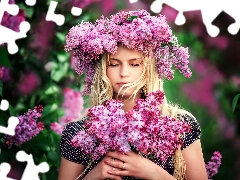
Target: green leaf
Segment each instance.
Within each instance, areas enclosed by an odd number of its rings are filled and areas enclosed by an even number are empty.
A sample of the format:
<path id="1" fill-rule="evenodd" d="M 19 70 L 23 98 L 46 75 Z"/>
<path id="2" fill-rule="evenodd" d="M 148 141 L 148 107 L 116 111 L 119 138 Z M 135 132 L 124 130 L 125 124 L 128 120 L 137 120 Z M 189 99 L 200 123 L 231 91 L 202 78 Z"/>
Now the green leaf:
<path id="1" fill-rule="evenodd" d="M 0 60 L 0 65 L 10 68 L 12 68 L 11 63 L 10 63 L 7 50 L 3 47 L 0 46 L 0 56 L 1 62 Z"/>
<path id="2" fill-rule="evenodd" d="M 8 118 L 9 118 L 6 113 L 7 112 L 0 111 L 0 125 L 7 127 L 5 126 L 7 126 Z"/>
<path id="3" fill-rule="evenodd" d="M 232 112 L 234 112 L 236 108 L 238 101 L 240 97 L 240 94 L 237 94 L 234 98 L 232 102 Z"/>
<path id="4" fill-rule="evenodd" d="M 8 149 L 4 147 L 0 147 L 0 162 L 2 163 L 3 162 L 7 162 L 8 158 L 9 150 Z"/>
<path id="5" fill-rule="evenodd" d="M 31 18 L 32 18 L 34 12 L 33 8 L 25 5 L 26 4 L 20 3 L 19 6 L 19 8 L 24 10 L 26 14 L 26 17 Z"/>
<path id="6" fill-rule="evenodd" d="M 0 96 L 2 96 L 3 88 L 3 83 L 0 79 Z"/>
<path id="7" fill-rule="evenodd" d="M 64 77 L 65 73 L 60 69 L 58 70 L 53 70 L 51 73 L 51 79 L 57 82 L 58 82 Z"/>
<path id="8" fill-rule="evenodd" d="M 51 76 L 50 74 L 51 79 L 57 82 L 59 82 L 62 78 L 66 76 L 68 71 L 69 65 L 70 64 L 66 62 L 66 63 L 61 64 L 59 68 L 60 69 L 53 69 L 51 72 Z"/>
<path id="9" fill-rule="evenodd" d="M 139 17 L 137 16 L 132 16 L 126 19 L 132 21 L 134 19 Z"/>
<path id="10" fill-rule="evenodd" d="M 54 162 L 55 162 L 59 161 L 60 157 L 57 153 L 53 151 L 49 151 L 47 157 L 48 155 L 48 158 L 52 160 Z"/>
<path id="11" fill-rule="evenodd" d="M 62 33 L 57 32 L 56 35 L 58 39 L 62 42 L 65 42 L 66 40 L 66 35 Z"/>
<path id="12" fill-rule="evenodd" d="M 40 162 L 47 162 L 47 158 L 45 154 L 44 153 L 40 160 Z"/>
<path id="13" fill-rule="evenodd" d="M 53 85 L 51 86 L 44 91 L 45 96 L 46 95 L 49 95 L 54 94 L 59 92 L 59 90 L 57 86 Z"/>
<path id="14" fill-rule="evenodd" d="M 45 106 L 43 109 L 42 118 L 57 110 L 58 108 L 57 104 L 55 102 L 54 104 Z"/>
<path id="15" fill-rule="evenodd" d="M 48 136 L 51 145 L 54 147 L 57 147 L 59 145 L 61 136 L 58 134 L 52 131 L 49 135 L 49 138 Z M 57 148 L 53 148 L 51 149 L 55 149 Z"/>
<path id="16" fill-rule="evenodd" d="M 47 180 L 46 174 L 43 173 L 40 175 L 42 180 Z"/>
<path id="17" fill-rule="evenodd" d="M 14 108 L 10 105 L 9 104 L 9 109 L 8 109 L 11 116 L 16 116 L 16 114 Z"/>
<path id="18" fill-rule="evenodd" d="M 66 54 L 68 53 L 64 54 L 61 54 L 57 55 L 57 58 L 59 62 L 63 63 L 69 60 L 70 56 L 70 54 Z"/>

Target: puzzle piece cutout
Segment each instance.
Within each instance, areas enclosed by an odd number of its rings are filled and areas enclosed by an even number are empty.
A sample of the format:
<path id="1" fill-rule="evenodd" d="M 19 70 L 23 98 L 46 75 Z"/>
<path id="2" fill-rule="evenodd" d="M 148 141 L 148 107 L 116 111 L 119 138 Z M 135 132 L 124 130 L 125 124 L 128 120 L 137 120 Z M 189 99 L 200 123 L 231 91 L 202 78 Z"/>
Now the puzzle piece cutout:
<path id="1" fill-rule="evenodd" d="M 25 3 L 29 6 L 34 6 L 36 4 L 36 0 L 25 0 Z"/>
<path id="2" fill-rule="evenodd" d="M 26 34 L 30 29 L 30 25 L 28 22 L 24 21 L 20 24 L 19 28 L 20 32 L 17 32 L 5 27 L 1 25 L 0 26 L 0 44 L 7 43 L 8 45 L 8 52 L 11 54 L 15 54 L 18 50 L 18 46 L 17 46 L 15 41 L 19 39 L 21 39 L 27 37 Z M 15 4 L 9 4 L 9 0 L 1 0 L 0 3 L 0 22 L 2 21 L 3 15 L 6 10 L 9 14 L 14 15 L 18 14 L 19 10 L 19 7 Z"/>
<path id="3" fill-rule="evenodd" d="M 36 166 L 34 162 L 33 158 L 31 154 L 27 154 L 23 151 L 19 151 L 16 155 L 16 159 L 21 162 L 27 162 L 27 165 L 23 173 L 21 180 L 40 180 L 38 174 L 41 173 L 39 172 L 44 173 L 49 171 L 49 166 L 46 162 L 42 162 L 38 165 Z"/>
<path id="4" fill-rule="evenodd" d="M 23 151 L 18 151 L 16 155 L 16 159 L 20 162 L 27 162 L 27 164 L 22 176 L 21 180 L 40 180 L 38 174 L 41 173 L 45 173 L 49 171 L 49 166 L 46 162 L 42 162 L 38 165 L 35 165 L 33 158 L 31 154 L 27 154 Z M 0 179 L 3 180 L 16 180 L 8 177 L 7 178 L 7 174 L 9 173 L 11 167 L 10 166 L 8 163 L 1 163 L 0 166 Z"/>
<path id="5" fill-rule="evenodd" d="M 51 21 L 55 22 L 58 26 L 60 26 L 64 24 L 65 18 L 63 15 L 59 14 L 55 14 L 55 10 L 57 6 L 58 2 L 52 1 L 50 3 L 46 17 L 46 21 Z"/>
<path id="6" fill-rule="evenodd" d="M 82 9 L 74 6 L 71 8 L 71 14 L 75 16 L 80 16 L 82 12 Z"/>
<path id="7" fill-rule="evenodd" d="M 7 176 L 10 171 L 10 167 L 11 168 L 10 164 L 6 163 L 1 163 L 0 166 L 0 179 L 3 180 L 15 180 L 17 179 L 13 179 L 8 177 Z"/>
<path id="8" fill-rule="evenodd" d="M 220 31 L 218 27 L 214 25 L 212 25 L 212 23 L 217 16 L 223 11 L 225 12 L 233 18 L 235 19 L 235 23 L 231 24 L 228 28 L 228 32 L 233 35 L 237 34 L 240 28 L 240 13 L 239 9 L 240 5 L 240 1 L 238 0 L 217 0 L 203 1 L 197 0 L 199 1 L 187 0 L 156 0 L 151 4 L 150 8 L 154 13 L 158 13 L 161 12 L 163 4 L 165 4 L 175 9 L 179 12 L 175 20 L 175 24 L 179 25 L 183 25 L 186 21 L 186 19 L 183 13 L 189 11 L 201 10 L 202 18 L 207 31 L 210 36 L 215 37 L 219 34 Z"/>
<path id="9" fill-rule="evenodd" d="M 3 99 L 2 99 L 0 103 L 0 110 L 4 111 L 8 110 L 9 106 L 9 102 L 7 100 Z"/>
<path id="10" fill-rule="evenodd" d="M 50 3 L 46 17 L 47 22 L 48 21 L 52 21 L 54 22 L 59 26 L 60 26 L 64 24 L 65 18 L 63 15 L 59 14 L 55 14 L 55 12 L 58 2 L 52 1 Z M 71 9 L 71 14 L 75 16 L 80 16 L 82 12 L 82 9 L 74 6 Z"/>
<path id="11" fill-rule="evenodd" d="M 13 136 L 15 135 L 15 129 L 16 127 L 19 123 L 19 119 L 17 117 L 13 116 L 11 116 L 8 120 L 8 127 L 6 127 L 0 126 L 0 133 L 2 133 Z M 0 110 L 6 111 L 6 109 L 7 111 L 9 107 L 9 103 L 8 101 L 3 99 L 4 100 L 1 100 L 0 106 Z"/>
<path id="12" fill-rule="evenodd" d="M 129 3 L 134 3 L 138 2 L 138 0 L 129 0 Z"/>

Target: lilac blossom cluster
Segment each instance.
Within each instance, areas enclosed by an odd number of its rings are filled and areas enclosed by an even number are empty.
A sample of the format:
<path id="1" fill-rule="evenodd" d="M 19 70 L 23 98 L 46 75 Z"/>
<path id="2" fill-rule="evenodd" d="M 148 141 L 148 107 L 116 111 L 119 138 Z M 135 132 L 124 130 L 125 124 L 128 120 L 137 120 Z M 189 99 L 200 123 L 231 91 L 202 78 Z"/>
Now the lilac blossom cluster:
<path id="1" fill-rule="evenodd" d="M 183 145 L 183 137 L 184 133 L 189 133 L 191 129 L 190 125 L 183 121 L 173 118 L 169 116 L 163 116 L 158 106 L 162 104 L 164 97 L 164 93 L 160 91 L 156 91 L 149 94 L 146 100 L 142 99 L 137 99 L 135 107 L 134 105 L 133 110 L 127 112 L 126 115 L 129 124 L 128 128 L 128 140 L 138 152 L 140 152 L 145 155 L 152 155 L 156 158 L 160 159 L 161 161 L 165 161 L 168 157 L 173 155 L 177 149 Z"/>
<path id="2" fill-rule="evenodd" d="M 64 96 L 64 100 L 62 104 L 62 108 L 64 108 L 64 116 L 59 119 L 59 122 L 55 122 L 51 123 L 50 128 L 55 132 L 60 135 L 62 134 L 63 129 L 66 124 L 73 120 L 80 118 L 83 114 L 80 113 L 83 111 L 83 104 L 84 102 L 81 93 L 78 91 L 74 91 L 74 90 L 69 88 L 65 88 L 63 91 Z"/>
<path id="3" fill-rule="evenodd" d="M 84 8 L 90 4 L 99 0 L 70 0 L 70 2 L 72 5 L 73 6 L 78 7 L 83 9 Z"/>
<path id="4" fill-rule="evenodd" d="M 119 45 L 121 45 L 139 52 L 148 57 L 153 54 L 156 59 L 157 63 L 156 63 L 160 79 L 166 77 L 169 80 L 173 79 L 174 70 L 172 70 L 172 65 L 181 72 L 184 76 L 189 77 L 191 76 L 191 72 L 188 66 L 189 61 L 188 60 L 189 55 L 188 52 L 188 48 L 184 48 L 179 45 L 176 37 L 172 35 L 172 32 L 164 16 L 162 15 L 156 16 L 152 16 L 145 10 L 135 11 L 125 12 L 123 11 L 111 16 L 110 18 L 106 18 L 103 16 L 93 24 L 89 22 L 83 22 L 71 28 L 66 38 L 66 43 L 65 50 L 68 52 L 72 50 L 74 51 L 74 57 L 75 69 L 78 74 L 83 74 L 84 70 L 86 70 L 86 82 L 84 94 L 89 94 L 95 70 L 96 64 L 102 54 L 106 52 L 112 54 L 116 53 Z"/>
<path id="5" fill-rule="evenodd" d="M 31 70 L 32 71 L 25 72 L 22 74 L 20 79 L 17 85 L 18 91 L 19 89 L 20 94 L 25 95 L 29 95 L 33 93 L 40 85 L 41 84 L 41 80 L 37 73 L 35 71 Z"/>
<path id="6" fill-rule="evenodd" d="M 81 93 L 78 91 L 74 91 L 73 89 L 69 88 L 64 88 L 63 92 L 64 96 L 64 100 L 62 104 L 62 108 L 63 107 L 65 112 L 63 118 L 62 116 L 59 120 L 60 124 L 65 125 L 70 121 L 74 119 L 76 119 L 80 117 L 83 110 L 83 104 L 84 102 Z"/>
<path id="7" fill-rule="evenodd" d="M 6 27 L 15 31 L 19 32 L 19 26 L 22 21 L 25 21 L 26 15 L 25 11 L 21 9 L 20 9 L 18 14 L 14 16 L 10 15 L 8 12 L 4 12 L 4 14 L 1 22 L 0 23 L 2 25 Z M 9 3 L 10 4 L 15 4 L 15 0 L 10 0 Z"/>
<path id="8" fill-rule="evenodd" d="M 0 80 L 1 80 L 5 82 L 9 80 L 10 80 L 10 69 L 6 67 L 2 66 L 0 66 Z"/>
<path id="9" fill-rule="evenodd" d="M 25 142 L 30 140 L 38 134 L 39 134 L 39 132 L 43 130 L 44 126 L 45 125 L 41 122 L 36 122 L 38 118 L 40 118 L 42 115 L 43 108 L 40 104 L 39 106 L 35 106 L 33 110 L 29 109 L 27 112 L 22 115 L 18 116 L 19 122 L 15 129 L 15 135 L 13 136 L 6 135 L 4 136 L 5 144 L 9 147 L 7 148 L 11 148 L 14 144 L 18 146 Z"/>
<path id="10" fill-rule="evenodd" d="M 125 112 L 121 108 L 123 104 L 119 101 L 113 100 L 108 100 L 105 105 L 101 105 L 93 107 L 94 108 L 89 109 L 88 114 L 90 120 L 85 122 L 86 131 L 79 131 L 76 136 L 74 136 L 71 142 L 72 146 L 78 147 L 86 154 L 90 154 L 93 159 L 98 159 L 105 154 L 110 150 L 117 150 L 123 153 L 126 153 L 132 149 L 127 141 L 127 133 L 126 129 L 127 124 L 127 120 L 125 116 Z"/>
<path id="11" fill-rule="evenodd" d="M 65 127 L 57 122 L 52 122 L 54 123 L 51 123 L 50 127 L 52 131 L 53 131 L 60 135 L 62 134 L 64 128 Z"/>
<path id="12" fill-rule="evenodd" d="M 89 154 L 94 159 L 98 159 L 108 152 L 110 150 L 116 150 L 125 153 L 131 150 L 131 146 L 136 150 L 144 155 L 152 155 L 160 160 L 165 161 L 167 157 L 173 155 L 176 150 L 182 145 L 183 141 L 182 134 L 190 132 L 190 125 L 180 120 L 177 120 L 168 116 L 163 116 L 158 107 L 163 101 L 164 97 L 164 93 L 160 91 L 156 91 L 149 94 L 145 100 L 141 99 L 137 100 L 135 105 L 132 110 L 125 113 L 121 108 L 123 104 L 119 101 L 113 99 L 108 101 L 103 105 L 96 106 L 90 109 L 88 115 L 91 118 L 87 121 L 85 121 L 85 131 L 80 131 L 75 135 L 71 141 L 71 145 L 80 148 L 84 154 Z"/>
<path id="13" fill-rule="evenodd" d="M 220 153 L 221 152 L 216 151 L 212 154 L 214 155 L 212 156 L 210 161 L 207 163 L 205 165 L 208 177 L 209 180 L 211 180 L 210 178 L 216 174 L 218 173 L 218 168 L 219 168 L 221 164 L 221 160 L 222 156 Z"/>

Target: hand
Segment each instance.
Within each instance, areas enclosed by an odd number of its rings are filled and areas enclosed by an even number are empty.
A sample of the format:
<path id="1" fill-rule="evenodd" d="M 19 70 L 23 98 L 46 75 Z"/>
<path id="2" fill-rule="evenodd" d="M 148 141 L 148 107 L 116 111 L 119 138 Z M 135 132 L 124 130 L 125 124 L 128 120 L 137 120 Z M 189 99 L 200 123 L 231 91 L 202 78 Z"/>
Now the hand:
<path id="1" fill-rule="evenodd" d="M 108 171 L 121 171 L 121 169 L 115 167 L 107 164 L 106 165 L 105 161 L 111 162 L 122 163 L 119 160 L 112 158 L 108 156 L 105 156 L 102 161 L 98 163 L 98 165 L 87 174 L 84 179 L 89 180 L 87 179 L 94 180 L 102 180 L 111 179 L 118 180 L 122 180 L 121 176 L 116 175 L 112 174 L 109 174 Z"/>
<path id="2" fill-rule="evenodd" d="M 142 179 L 154 179 L 157 171 L 160 167 L 148 159 L 141 156 L 131 151 L 126 153 L 127 154 L 122 154 L 119 152 L 116 151 L 112 152 L 108 152 L 107 155 L 112 158 L 118 159 L 118 161 L 108 161 L 110 160 L 106 159 L 103 161 L 108 165 L 112 167 L 119 168 L 114 170 L 110 169 L 108 171 L 109 174 L 117 176 L 129 176 Z"/>

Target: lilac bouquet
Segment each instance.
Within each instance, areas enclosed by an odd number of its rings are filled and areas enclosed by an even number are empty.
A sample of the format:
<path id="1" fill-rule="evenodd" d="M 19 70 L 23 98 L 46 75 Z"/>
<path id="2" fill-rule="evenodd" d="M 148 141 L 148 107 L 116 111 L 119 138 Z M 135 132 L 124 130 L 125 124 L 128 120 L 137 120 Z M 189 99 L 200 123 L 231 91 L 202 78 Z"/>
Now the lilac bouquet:
<path id="1" fill-rule="evenodd" d="M 119 101 L 113 100 L 106 101 L 105 105 L 100 105 L 89 109 L 88 115 L 90 119 L 85 122 L 85 131 L 80 131 L 75 135 L 71 141 L 71 145 L 80 148 L 84 154 L 88 154 L 95 160 L 101 157 L 111 150 L 115 150 L 124 153 L 131 151 L 131 146 L 135 150 L 144 155 L 153 155 L 163 161 L 169 156 L 173 155 L 178 148 L 182 145 L 183 141 L 182 135 L 185 133 L 190 132 L 190 125 L 180 120 L 177 120 L 168 116 L 163 116 L 158 106 L 162 104 L 164 97 L 164 93 L 160 91 L 149 93 L 145 100 L 141 99 L 137 100 L 133 109 L 125 113 L 121 108 L 123 104 Z"/>
<path id="2" fill-rule="evenodd" d="M 135 149 L 145 155 L 152 155 L 156 158 L 160 159 L 161 161 L 165 161 L 168 157 L 174 155 L 175 151 L 183 145 L 183 138 L 180 136 L 191 131 L 190 125 L 181 120 L 177 120 L 169 116 L 163 116 L 158 106 L 162 104 L 164 97 L 164 93 L 160 91 L 150 93 L 147 97 L 146 100 L 142 99 L 138 99 L 135 105 L 132 110 L 126 113 L 127 118 L 129 123 L 128 130 L 128 141 L 132 144 Z"/>
<path id="3" fill-rule="evenodd" d="M 130 146 L 127 139 L 127 120 L 125 116 L 125 112 L 121 108 L 123 104 L 119 101 L 113 100 L 113 99 L 108 101 L 103 105 L 96 106 L 88 110 L 88 115 L 91 119 L 89 121 L 85 121 L 85 125 L 87 129 L 86 131 L 80 131 L 77 135 L 72 138 L 71 144 L 76 147 L 80 147 L 84 154 L 90 154 L 93 159 L 99 159 L 102 155 L 106 154 L 110 150 L 117 150 L 123 153 L 131 150 Z"/>

